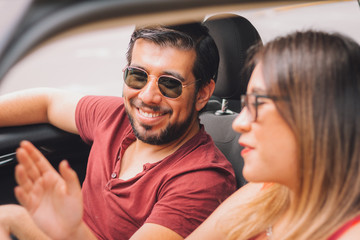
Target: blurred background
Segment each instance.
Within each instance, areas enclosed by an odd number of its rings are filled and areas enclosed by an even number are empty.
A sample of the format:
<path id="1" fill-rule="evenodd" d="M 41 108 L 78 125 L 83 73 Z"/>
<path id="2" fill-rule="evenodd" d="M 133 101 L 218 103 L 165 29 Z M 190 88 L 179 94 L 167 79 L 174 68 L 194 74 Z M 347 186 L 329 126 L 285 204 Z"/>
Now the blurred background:
<path id="1" fill-rule="evenodd" d="M 122 96 L 122 70 L 126 64 L 125 54 L 130 36 L 135 26 L 131 25 L 120 25 L 113 21 L 108 20 L 72 29 L 49 40 L 39 46 L 13 67 L 0 86 L 0 94 L 22 89 L 36 87 L 53 87 L 81 92 L 88 94 Z M 340 32 L 351 37 L 360 43 L 360 10 L 358 1 L 353 0 L 349 1 L 324 1 L 301 4 L 294 1 L 286 1 L 282 6 L 249 8 L 232 12 L 247 18 L 257 29 L 264 43 L 279 35 L 298 30 L 314 29 L 335 32 Z M 5 20 L 15 16 L 22 11 L 21 4 L 13 9 L 8 9 L 9 15 L 0 15 L 0 32 L 8 27 Z M 0 8 L 9 7 L 5 2 L 13 0 L 0 0 Z M 26 0 L 16 0 L 21 1 L 26 5 Z M 207 14 L 207 17 L 217 13 Z"/>

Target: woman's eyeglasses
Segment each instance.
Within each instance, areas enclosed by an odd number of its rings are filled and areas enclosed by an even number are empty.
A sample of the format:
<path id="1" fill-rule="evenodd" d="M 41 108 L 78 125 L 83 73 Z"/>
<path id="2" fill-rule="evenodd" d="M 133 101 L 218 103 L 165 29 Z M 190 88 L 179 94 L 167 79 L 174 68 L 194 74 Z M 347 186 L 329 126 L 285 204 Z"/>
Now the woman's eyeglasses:
<path id="1" fill-rule="evenodd" d="M 245 94 L 241 95 L 241 108 L 242 110 L 245 106 L 246 107 L 251 118 L 251 121 L 254 122 L 257 120 L 258 112 L 258 106 L 263 104 L 266 102 L 263 102 L 259 99 L 263 98 L 270 99 L 274 101 L 277 100 L 279 100 L 279 98 L 275 96 L 261 95 L 251 93 L 249 94 Z"/>
<path id="2" fill-rule="evenodd" d="M 182 81 L 172 76 L 166 75 L 162 75 L 157 78 L 157 84 L 160 91 L 163 96 L 170 98 L 175 98 L 179 97 L 182 93 L 182 89 L 190 85 L 195 83 L 197 81 L 187 84 L 182 84 Z M 136 67 L 128 66 L 123 70 L 124 74 L 124 81 L 127 86 L 134 89 L 142 89 L 147 83 L 150 75 L 144 70 Z"/>

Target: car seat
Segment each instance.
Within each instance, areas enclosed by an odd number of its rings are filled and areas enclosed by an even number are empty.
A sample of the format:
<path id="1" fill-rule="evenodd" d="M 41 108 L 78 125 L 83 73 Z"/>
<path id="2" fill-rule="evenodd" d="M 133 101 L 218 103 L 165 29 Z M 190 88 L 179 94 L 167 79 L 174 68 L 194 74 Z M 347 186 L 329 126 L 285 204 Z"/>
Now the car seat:
<path id="1" fill-rule="evenodd" d="M 242 148 L 238 143 L 240 134 L 235 132 L 232 128 L 232 122 L 237 116 L 241 109 L 240 95 L 246 93 L 246 89 L 250 75 L 244 72 L 243 68 L 247 55 L 247 51 L 253 44 L 262 44 L 261 38 L 255 28 L 246 18 L 233 14 L 222 14 L 212 16 L 204 21 L 204 25 L 208 27 L 210 35 L 212 36 L 218 48 L 220 60 L 215 90 L 208 104 L 205 109 L 200 115 L 200 119 L 207 132 L 213 139 L 216 145 L 231 163 L 235 172 L 237 183 L 237 187 L 243 186 L 246 182 L 242 174 L 242 170 L 244 163 L 240 153 Z"/>

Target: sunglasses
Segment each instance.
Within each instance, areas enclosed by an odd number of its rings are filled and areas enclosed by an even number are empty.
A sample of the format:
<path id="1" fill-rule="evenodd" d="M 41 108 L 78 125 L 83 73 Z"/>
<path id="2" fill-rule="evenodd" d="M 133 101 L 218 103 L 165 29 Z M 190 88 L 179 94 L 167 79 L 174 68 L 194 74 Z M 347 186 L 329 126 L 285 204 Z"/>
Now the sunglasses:
<path id="1" fill-rule="evenodd" d="M 190 85 L 195 83 L 197 81 L 184 85 L 182 81 L 172 76 L 166 75 L 162 75 L 157 78 L 157 84 L 160 91 L 162 95 L 168 98 L 172 98 L 173 99 L 179 97 L 182 93 L 182 89 Z M 142 89 L 147 84 L 150 75 L 144 70 L 136 67 L 128 66 L 123 70 L 124 74 L 124 81 L 127 86 L 134 89 Z"/>

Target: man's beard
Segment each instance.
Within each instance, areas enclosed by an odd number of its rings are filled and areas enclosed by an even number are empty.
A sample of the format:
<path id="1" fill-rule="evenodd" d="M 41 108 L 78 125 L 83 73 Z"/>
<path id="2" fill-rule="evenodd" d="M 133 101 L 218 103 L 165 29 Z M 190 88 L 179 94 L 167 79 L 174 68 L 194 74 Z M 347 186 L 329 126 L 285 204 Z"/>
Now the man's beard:
<path id="1" fill-rule="evenodd" d="M 125 109 L 131 124 L 134 133 L 137 139 L 138 139 L 145 143 L 153 145 L 161 145 L 165 144 L 170 143 L 183 136 L 188 129 L 192 121 L 195 114 L 195 100 L 191 107 L 191 111 L 188 117 L 182 122 L 178 122 L 174 124 L 168 124 L 165 129 L 159 131 L 161 132 L 148 136 L 146 136 L 147 131 L 152 129 L 152 126 L 147 125 L 143 125 L 139 126 L 145 129 L 145 133 L 141 134 L 139 130 L 135 125 L 136 125 L 133 118 L 129 113 L 129 112 L 125 106 Z M 131 98 L 130 105 L 134 106 Z"/>

